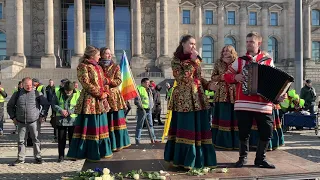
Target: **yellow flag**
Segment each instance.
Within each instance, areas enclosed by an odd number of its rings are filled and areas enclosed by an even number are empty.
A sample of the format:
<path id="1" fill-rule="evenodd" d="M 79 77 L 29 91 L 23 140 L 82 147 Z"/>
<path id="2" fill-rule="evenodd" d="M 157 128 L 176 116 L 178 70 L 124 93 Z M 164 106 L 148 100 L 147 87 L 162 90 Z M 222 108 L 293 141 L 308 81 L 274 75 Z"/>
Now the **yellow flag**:
<path id="1" fill-rule="evenodd" d="M 172 116 L 172 110 L 170 110 L 168 109 L 167 111 L 165 125 L 164 124 L 164 129 L 162 137 L 162 142 L 164 142 L 165 137 L 169 136 L 168 135 L 169 130 Z M 177 85 L 177 83 L 175 80 L 174 83 L 171 95 L 169 99 L 169 102 L 168 105 L 169 103 L 168 107 L 172 102 L 172 96 L 174 89 Z"/>

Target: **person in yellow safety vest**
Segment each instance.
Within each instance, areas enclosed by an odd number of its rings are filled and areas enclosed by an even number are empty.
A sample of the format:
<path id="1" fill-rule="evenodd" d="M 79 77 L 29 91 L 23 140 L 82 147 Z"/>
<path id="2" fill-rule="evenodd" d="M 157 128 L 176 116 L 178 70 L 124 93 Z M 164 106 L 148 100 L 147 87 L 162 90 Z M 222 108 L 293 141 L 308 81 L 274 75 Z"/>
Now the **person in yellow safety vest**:
<path id="1" fill-rule="evenodd" d="M 152 117 L 153 100 L 153 96 L 151 91 L 149 87 L 150 83 L 149 79 L 144 77 L 141 81 L 141 85 L 137 86 L 137 88 L 139 95 L 138 97 L 134 99 L 134 103 L 137 107 L 137 123 L 136 127 L 135 140 L 136 144 L 140 144 L 140 139 L 142 130 L 144 123 L 146 119 L 148 124 L 149 124 L 152 141 L 152 143 L 159 142 L 158 140 L 157 142 L 154 132 Z"/>
<path id="2" fill-rule="evenodd" d="M 40 79 L 34 78 L 32 79 L 33 85 L 36 91 L 37 90 L 39 92 L 41 92 L 44 96 L 45 97 L 46 97 L 46 93 L 44 85 L 41 84 L 39 80 Z"/>
<path id="3" fill-rule="evenodd" d="M 205 95 L 206 95 L 211 106 L 212 107 L 213 107 L 214 97 L 215 92 L 213 91 L 205 90 Z"/>
<path id="4" fill-rule="evenodd" d="M 0 84 L 0 135 L 1 137 L 4 133 L 3 134 L 4 115 L 4 105 L 5 99 L 7 96 L 7 94 L 5 90 L 1 85 L 1 81 Z"/>
<path id="5" fill-rule="evenodd" d="M 19 91 L 19 90 L 23 88 L 23 86 L 22 81 L 19 81 L 18 84 L 18 86 L 14 88 L 14 91 L 13 89 L 12 94 Z"/>
<path id="6" fill-rule="evenodd" d="M 64 154 L 66 143 L 66 137 L 68 132 L 69 144 L 70 144 L 74 130 L 74 126 L 75 120 L 77 116 L 74 112 L 74 107 L 75 107 L 80 96 L 80 92 L 75 90 L 74 85 L 72 82 L 68 81 L 64 83 L 64 87 L 59 89 L 56 93 L 53 99 L 53 104 L 56 114 L 56 125 L 58 132 L 58 150 L 59 156 L 58 162 L 60 162 L 64 161 L 64 158 L 65 154 Z"/>
<path id="7" fill-rule="evenodd" d="M 301 111 L 304 106 L 305 101 L 299 97 L 299 96 L 294 89 L 288 91 L 288 98 L 284 100 L 284 101 L 280 103 L 281 109 L 284 112 L 292 111 L 296 112 Z"/>
<path id="8" fill-rule="evenodd" d="M 55 87 L 55 92 L 59 91 L 61 87 L 62 88 L 63 88 L 65 83 L 65 82 L 69 81 L 66 77 L 64 80 L 63 78 L 60 82 L 60 86 L 59 87 Z"/>
<path id="9" fill-rule="evenodd" d="M 79 86 L 78 82 L 74 81 L 73 83 L 74 83 L 75 90 L 81 92 L 80 88 L 79 90 Z"/>

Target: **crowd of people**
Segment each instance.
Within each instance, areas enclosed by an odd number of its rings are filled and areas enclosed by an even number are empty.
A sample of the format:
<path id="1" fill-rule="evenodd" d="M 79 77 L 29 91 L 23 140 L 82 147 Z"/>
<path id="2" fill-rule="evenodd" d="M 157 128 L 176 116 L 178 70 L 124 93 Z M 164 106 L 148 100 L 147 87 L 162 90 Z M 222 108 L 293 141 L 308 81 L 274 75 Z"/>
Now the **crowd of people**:
<path id="1" fill-rule="evenodd" d="M 171 63 L 175 84 L 174 88 L 166 82 L 166 99 L 168 108 L 172 113 L 169 131 L 164 153 L 164 159 L 175 166 L 179 166 L 187 169 L 207 167 L 215 167 L 217 163 L 215 148 L 232 150 L 239 149 L 239 160 L 235 163 L 235 167 L 243 167 L 247 162 L 249 147 L 256 148 L 255 166 L 265 168 L 275 168 L 275 166 L 266 160 L 266 150 L 275 149 L 284 144 L 283 133 L 281 127 L 281 118 L 285 112 L 307 110 L 312 114 L 315 105 L 316 93 L 309 79 L 298 96 L 293 89 L 278 99 L 279 104 L 274 104 L 258 95 L 245 95 L 242 91 L 242 83 L 244 79 L 242 72 L 244 65 L 255 61 L 268 66 L 274 66 L 272 58 L 264 51 L 260 49 L 262 38 L 257 32 L 251 32 L 246 37 L 246 42 L 247 53 L 240 58 L 233 46 L 227 45 L 221 50 L 220 57 L 215 63 L 210 82 L 203 78 L 201 72 L 201 58 L 196 50 L 196 39 L 188 34 L 182 38 L 175 52 Z M 41 84 L 38 79 L 24 78 L 15 90 L 7 105 L 8 114 L 17 127 L 14 133 L 18 133 L 18 158 L 12 165 L 24 163 L 26 146 L 30 142 L 34 149 L 34 157 L 37 163 L 42 163 L 40 142 L 38 137 L 41 131 L 41 123 L 45 121 L 50 107 L 52 111 L 50 122 L 54 129 L 54 141 L 58 143 L 58 162 L 62 162 L 66 158 L 71 160 L 84 159 L 95 161 L 110 157 L 115 153 L 131 145 L 127 127 L 126 117 L 131 108 L 130 103 L 122 97 L 119 87 L 122 82 L 120 67 L 112 60 L 113 56 L 109 48 L 98 48 L 91 46 L 87 46 L 77 68 L 77 74 L 78 80 L 83 87 L 80 91 L 77 82 L 63 79 L 59 87 L 55 86 L 53 81 L 49 80 L 48 87 Z M 143 78 L 137 88 L 138 96 L 134 99 L 134 103 L 137 107 L 136 120 L 135 143 L 140 145 L 142 129 L 147 126 L 153 143 L 159 143 L 154 131 L 154 124 L 163 125 L 160 115 L 162 110 L 161 99 L 161 93 L 162 87 L 148 78 Z M 4 89 L 0 86 L 0 110 L 3 110 L 4 99 L 7 95 Z M 65 150 L 67 138 L 69 142 L 69 150 L 65 156 Z M 3 123 L 0 122 L 0 129 L 3 135 Z M 3 121 L 3 112 L 0 117 Z"/>

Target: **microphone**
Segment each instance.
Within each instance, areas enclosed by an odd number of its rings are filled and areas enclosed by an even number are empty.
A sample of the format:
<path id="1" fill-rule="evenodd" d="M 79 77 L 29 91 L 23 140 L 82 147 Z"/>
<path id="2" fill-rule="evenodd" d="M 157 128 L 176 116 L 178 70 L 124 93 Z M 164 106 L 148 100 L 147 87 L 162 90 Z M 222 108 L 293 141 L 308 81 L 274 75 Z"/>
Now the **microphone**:
<path id="1" fill-rule="evenodd" d="M 197 57 L 201 62 L 202 60 L 202 59 L 198 54 Z"/>

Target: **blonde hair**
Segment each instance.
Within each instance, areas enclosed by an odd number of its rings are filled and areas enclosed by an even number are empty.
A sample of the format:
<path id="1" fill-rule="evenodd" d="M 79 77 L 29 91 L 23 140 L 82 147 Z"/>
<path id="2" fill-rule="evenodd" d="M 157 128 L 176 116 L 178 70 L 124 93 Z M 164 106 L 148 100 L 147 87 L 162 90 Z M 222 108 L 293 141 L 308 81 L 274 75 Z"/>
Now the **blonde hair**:
<path id="1" fill-rule="evenodd" d="M 226 48 L 230 51 L 231 55 L 231 56 L 233 60 L 231 63 L 235 61 L 238 57 L 238 55 L 234 47 L 230 45 L 227 45 L 223 47 L 220 54 L 220 61 L 223 62 L 223 57 L 224 59 L 223 53 L 225 48 Z"/>
<path id="2" fill-rule="evenodd" d="M 83 54 L 82 60 L 83 59 L 89 59 L 93 57 L 95 55 L 101 51 L 97 48 L 93 46 L 89 45 L 85 48 L 84 56 Z"/>

